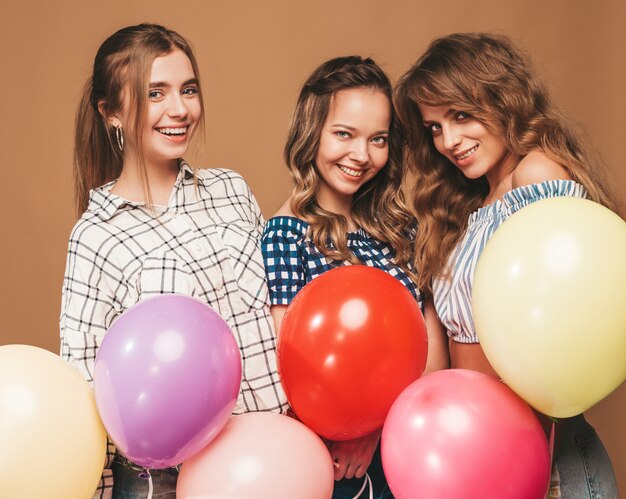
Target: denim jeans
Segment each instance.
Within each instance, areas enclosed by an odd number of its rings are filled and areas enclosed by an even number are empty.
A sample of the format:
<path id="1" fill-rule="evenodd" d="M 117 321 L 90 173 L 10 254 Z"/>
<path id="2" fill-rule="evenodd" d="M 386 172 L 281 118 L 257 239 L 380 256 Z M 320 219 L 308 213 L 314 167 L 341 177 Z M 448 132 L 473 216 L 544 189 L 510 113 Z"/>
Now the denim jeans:
<path id="1" fill-rule="evenodd" d="M 373 484 L 374 499 L 394 499 L 390 491 L 383 471 L 380 450 L 380 442 L 373 456 L 372 461 L 367 471 Z M 332 499 L 352 499 L 356 496 L 363 486 L 365 477 L 360 478 L 345 479 L 335 482 Z M 369 499 L 369 490 L 367 485 L 359 497 L 359 499 Z"/>
<path id="2" fill-rule="evenodd" d="M 147 478 L 140 477 L 141 470 L 131 467 L 122 459 L 116 458 L 112 467 L 114 482 L 112 499 L 147 499 L 149 490 L 149 482 Z M 164 499 L 176 499 L 176 484 L 178 476 L 178 470 L 174 468 L 168 468 L 161 470 L 150 470 L 153 486 L 153 498 Z"/>
<path id="3" fill-rule="evenodd" d="M 557 492 L 552 489 L 550 497 L 559 497 L 563 499 L 616 499 L 618 495 L 616 480 L 608 454 L 593 427 L 587 423 L 583 415 L 561 420 L 557 423 L 553 469 L 553 481 L 557 476 L 560 483 L 560 497 Z"/>

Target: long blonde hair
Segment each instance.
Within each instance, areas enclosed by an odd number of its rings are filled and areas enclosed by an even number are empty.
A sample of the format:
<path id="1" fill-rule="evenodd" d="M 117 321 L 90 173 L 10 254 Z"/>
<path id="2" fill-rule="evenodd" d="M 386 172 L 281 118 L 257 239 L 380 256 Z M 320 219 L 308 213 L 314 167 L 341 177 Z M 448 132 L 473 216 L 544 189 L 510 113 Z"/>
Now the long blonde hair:
<path id="1" fill-rule="evenodd" d="M 315 164 L 322 128 L 327 117 L 333 95 L 340 90 L 359 88 L 370 88 L 382 91 L 389 99 L 391 108 L 392 91 L 389 79 L 379 66 L 371 59 L 356 56 L 334 58 L 320 65 L 306 81 L 300 93 L 290 128 L 284 152 L 284 158 L 294 182 L 291 204 L 291 209 L 295 215 L 309 223 L 309 234 L 314 244 L 324 255 L 333 260 L 347 260 L 353 263 L 360 263 L 347 246 L 348 225 L 345 216 L 326 211 L 316 201 L 320 178 Z M 395 114 L 392 109 L 388 147 L 389 154 L 387 163 L 380 172 L 357 191 L 352 202 L 351 215 L 356 224 L 380 241 L 388 243 L 396 251 L 395 262 L 406 270 L 411 258 L 411 246 L 406 236 L 413 219 L 406 206 L 401 188 L 403 178 L 402 139 Z"/>
<path id="2" fill-rule="evenodd" d="M 181 50 L 190 59 L 200 90 L 198 66 L 189 43 L 179 34 L 162 26 L 148 23 L 122 28 L 105 40 L 99 48 L 94 61 L 92 74 L 85 84 L 76 117 L 74 156 L 74 189 L 76 210 L 78 215 L 86 210 L 90 190 L 118 178 L 122 169 L 124 157 L 116 141 L 115 130 L 98 110 L 99 103 L 104 103 L 106 114 L 112 114 L 122 109 L 122 91 L 127 91 L 131 123 L 130 130 L 124 130 L 126 140 L 131 140 L 136 148 L 146 197 L 151 205 L 141 138 L 142 127 L 145 119 L 150 72 L 154 59 L 177 49 Z M 199 90 L 200 103 L 202 111 L 201 128 L 204 116 L 202 94 Z"/>
<path id="3" fill-rule="evenodd" d="M 425 52 L 396 85 L 394 101 L 399 118 L 406 132 L 405 160 L 415 175 L 414 206 L 419 223 L 415 259 L 419 288 L 430 293 L 432 278 L 446 276 L 446 265 L 450 254 L 466 230 L 468 215 L 482 205 L 489 191 L 485 177 L 471 181 L 435 149 L 432 135 L 424 126 L 418 105 L 447 106 L 469 113 L 492 131 L 501 135 L 510 151 L 521 158 L 533 150 L 539 150 L 564 167 L 574 179 L 586 188 L 591 199 L 616 211 L 616 203 L 601 172 L 598 162 L 589 155 L 565 118 L 552 106 L 545 87 L 533 72 L 527 60 L 506 36 L 483 33 L 459 33 L 435 39 Z"/>

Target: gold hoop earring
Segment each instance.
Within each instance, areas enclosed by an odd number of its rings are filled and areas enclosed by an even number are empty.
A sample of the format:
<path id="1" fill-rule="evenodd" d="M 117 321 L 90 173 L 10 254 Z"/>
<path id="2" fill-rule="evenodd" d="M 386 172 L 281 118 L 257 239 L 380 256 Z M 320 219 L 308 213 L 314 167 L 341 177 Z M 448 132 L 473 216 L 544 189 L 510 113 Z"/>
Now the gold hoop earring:
<path id="1" fill-rule="evenodd" d="M 123 153 L 124 142 L 124 138 L 123 133 L 122 126 L 119 126 L 115 128 L 115 134 L 117 145 L 121 153 L 122 151 Z"/>

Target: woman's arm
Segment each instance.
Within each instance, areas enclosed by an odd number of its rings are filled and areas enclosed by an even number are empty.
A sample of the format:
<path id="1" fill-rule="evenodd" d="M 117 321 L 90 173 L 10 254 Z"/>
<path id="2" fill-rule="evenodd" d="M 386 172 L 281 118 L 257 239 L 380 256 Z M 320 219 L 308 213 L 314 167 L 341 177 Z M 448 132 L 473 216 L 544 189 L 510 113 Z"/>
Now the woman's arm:
<path id="1" fill-rule="evenodd" d="M 304 242 L 304 234 L 295 229 L 285 228 L 273 229 L 265 227 L 261 241 L 261 246 L 270 297 L 270 310 L 274 323 L 277 337 L 281 327 L 283 317 L 287 309 L 287 305 L 306 284 L 304 269 L 298 258 L 294 258 L 294 254 L 299 256 L 301 247 Z M 279 210 L 270 220 L 276 217 L 293 215 L 289 209 L 289 200 L 287 200 Z"/>
<path id="2" fill-rule="evenodd" d="M 287 305 L 272 305 L 270 308 L 271 314 L 273 318 L 275 327 L 276 336 L 278 337 L 283 317 L 287 309 Z"/>
<path id="3" fill-rule="evenodd" d="M 437 316 L 432 297 L 427 299 L 424 304 L 424 317 L 426 325 L 428 342 L 428 352 L 426 366 L 424 371 L 424 375 L 434 371 L 450 367 L 450 360 L 448 348 L 447 334 L 443 326 Z"/>
<path id="4" fill-rule="evenodd" d="M 108 285 L 103 277 L 103 269 L 93 263 L 102 260 L 91 248 L 99 248 L 97 231 L 77 225 L 70 238 L 63 285 L 60 324 L 60 354 L 63 359 L 77 369 L 90 386 L 92 386 L 96 353 L 109 325 L 118 314 Z M 107 452 L 103 470 L 94 497 L 103 498 L 111 497 L 113 485 L 113 476 L 111 468 L 116 451 L 115 446 L 107 436 Z M 113 275 L 113 272 L 104 272 L 104 275 Z"/>

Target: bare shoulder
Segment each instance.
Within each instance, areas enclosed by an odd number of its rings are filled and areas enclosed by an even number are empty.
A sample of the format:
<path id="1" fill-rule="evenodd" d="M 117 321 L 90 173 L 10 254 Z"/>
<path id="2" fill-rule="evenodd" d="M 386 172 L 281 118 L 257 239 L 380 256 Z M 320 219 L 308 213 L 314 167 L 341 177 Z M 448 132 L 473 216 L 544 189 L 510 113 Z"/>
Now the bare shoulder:
<path id="1" fill-rule="evenodd" d="M 571 176 L 565 168 L 560 164 L 551 159 L 543 152 L 536 150 L 526 155 L 519 163 L 515 169 L 512 176 L 512 188 L 543 182 L 550 180 L 571 180 Z"/>
<path id="2" fill-rule="evenodd" d="M 273 214 L 273 217 L 280 216 L 288 216 L 292 217 L 295 216 L 292 211 L 290 205 L 290 200 L 292 199 L 288 198 L 283 204 L 277 211 L 277 212 Z"/>

